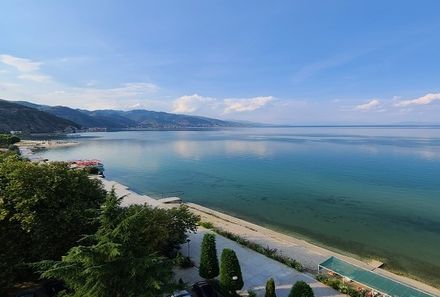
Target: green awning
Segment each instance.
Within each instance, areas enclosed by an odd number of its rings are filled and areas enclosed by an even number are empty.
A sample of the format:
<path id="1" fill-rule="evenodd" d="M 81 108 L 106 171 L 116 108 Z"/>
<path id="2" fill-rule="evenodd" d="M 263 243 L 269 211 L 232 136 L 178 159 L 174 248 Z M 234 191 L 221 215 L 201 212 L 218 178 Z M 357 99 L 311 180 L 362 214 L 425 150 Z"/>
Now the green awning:
<path id="1" fill-rule="evenodd" d="M 354 281 L 379 292 L 385 294 L 395 297 L 432 297 L 434 296 L 396 281 L 363 268 L 351 264 L 334 257 L 331 257 L 319 265 L 322 267 Z"/>

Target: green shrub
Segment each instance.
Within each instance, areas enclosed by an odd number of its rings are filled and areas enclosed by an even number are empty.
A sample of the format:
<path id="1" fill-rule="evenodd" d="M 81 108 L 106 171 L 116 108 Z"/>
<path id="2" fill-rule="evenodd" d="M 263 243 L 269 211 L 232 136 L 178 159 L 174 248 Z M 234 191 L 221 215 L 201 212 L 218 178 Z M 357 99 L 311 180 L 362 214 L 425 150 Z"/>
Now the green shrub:
<path id="1" fill-rule="evenodd" d="M 344 294 L 347 294 L 348 292 L 348 286 L 346 285 L 340 285 L 339 287 L 339 291 Z"/>
<path id="2" fill-rule="evenodd" d="M 257 294 L 253 291 L 252 290 L 248 290 L 248 297 L 257 297 Z"/>
<path id="3" fill-rule="evenodd" d="M 347 292 L 349 296 L 354 297 L 363 297 L 364 295 L 364 293 L 356 290 L 353 288 L 349 287 L 348 290 L 348 292 Z"/>
<path id="4" fill-rule="evenodd" d="M 328 279 L 328 277 L 322 274 L 318 274 L 316 277 L 316 281 L 317 280 L 322 283 L 326 284 Z"/>
<path id="5" fill-rule="evenodd" d="M 204 278 L 209 279 L 216 278 L 219 274 L 219 267 L 217 255 L 215 235 L 210 233 L 204 235 L 203 240 L 201 246 L 201 255 L 199 271 L 199 275 Z"/>
<path id="6" fill-rule="evenodd" d="M 20 151 L 18 146 L 14 145 L 9 145 L 8 149 L 9 151 L 17 154 L 20 155 Z"/>
<path id="7" fill-rule="evenodd" d="M 174 260 L 176 265 L 180 267 L 181 268 L 190 268 L 194 266 L 194 265 L 189 257 L 184 256 L 179 252 L 178 252 Z"/>
<path id="8" fill-rule="evenodd" d="M 289 297 L 314 297 L 314 294 L 311 288 L 308 284 L 303 281 L 297 281 L 293 286 L 289 294 Z"/>
<path id="9" fill-rule="evenodd" d="M 0 147 L 6 147 L 6 148 L 10 145 L 12 145 L 20 141 L 20 140 L 21 139 L 16 136 L 9 134 L 0 134 Z"/>
<path id="10" fill-rule="evenodd" d="M 210 279 L 212 280 L 208 280 L 208 281 L 211 285 L 218 296 L 227 297 L 240 297 L 235 291 L 233 292 L 230 291 L 221 285 L 219 280 L 215 279 Z"/>
<path id="11" fill-rule="evenodd" d="M 88 174 L 93 175 L 98 175 L 100 172 L 98 168 L 96 167 L 88 167 L 86 168 L 85 169 L 85 170 Z"/>
<path id="12" fill-rule="evenodd" d="M 276 297 L 275 288 L 275 283 L 273 279 L 274 278 L 270 278 L 266 283 L 265 293 L 265 297 Z"/>
<path id="13" fill-rule="evenodd" d="M 276 249 L 272 249 L 267 246 L 265 248 L 261 245 L 224 230 L 219 228 L 213 227 L 212 230 L 218 234 L 223 236 L 255 251 L 277 261 L 297 270 L 301 272 L 305 270 L 301 263 L 289 257 L 282 254 Z"/>
<path id="14" fill-rule="evenodd" d="M 328 279 L 326 284 L 329 286 L 330 286 L 336 290 L 340 290 L 339 289 L 341 285 L 341 281 L 339 279 L 335 278 L 330 278 Z"/>
<path id="15" fill-rule="evenodd" d="M 200 222 L 199 225 L 207 229 L 213 229 L 214 227 L 213 223 L 209 222 Z"/>
<path id="16" fill-rule="evenodd" d="M 224 249 L 221 256 L 220 282 L 222 286 L 231 291 L 239 290 L 244 286 L 240 265 L 238 259 L 234 251 L 230 249 Z M 232 279 L 236 277 L 238 279 Z"/>

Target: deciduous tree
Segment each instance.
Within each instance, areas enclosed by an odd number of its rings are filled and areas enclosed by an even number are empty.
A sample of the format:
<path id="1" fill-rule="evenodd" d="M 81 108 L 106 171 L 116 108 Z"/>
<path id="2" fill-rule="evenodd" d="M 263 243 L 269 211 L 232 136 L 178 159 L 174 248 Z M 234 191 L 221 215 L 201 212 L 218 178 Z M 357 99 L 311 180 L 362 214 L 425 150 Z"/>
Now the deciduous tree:
<path id="1" fill-rule="evenodd" d="M 0 288 L 9 285 L 24 274 L 29 275 L 25 264 L 45 259 L 59 259 L 85 234 L 90 234 L 96 231 L 98 225 L 95 219 L 100 206 L 104 199 L 105 193 L 100 182 L 89 178 L 85 172 L 70 170 L 66 163 L 35 164 L 21 159 L 14 155 L 12 156 L 0 157 L 0 280 Z"/>

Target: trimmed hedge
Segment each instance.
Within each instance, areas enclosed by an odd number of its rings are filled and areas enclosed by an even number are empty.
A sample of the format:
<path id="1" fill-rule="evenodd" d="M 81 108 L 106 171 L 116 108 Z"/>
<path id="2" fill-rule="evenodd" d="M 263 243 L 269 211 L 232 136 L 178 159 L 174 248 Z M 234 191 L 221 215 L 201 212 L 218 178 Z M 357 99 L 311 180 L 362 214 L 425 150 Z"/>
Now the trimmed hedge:
<path id="1" fill-rule="evenodd" d="M 240 236 L 224 230 L 213 226 L 210 229 L 216 233 L 227 238 L 236 242 L 246 247 L 264 255 L 268 257 L 294 269 L 301 272 L 305 270 L 302 264 L 296 260 L 284 255 L 276 249 L 272 249 L 267 246 L 265 247 L 257 243 L 248 240 Z"/>
<path id="2" fill-rule="evenodd" d="M 309 285 L 306 282 L 302 281 L 297 281 L 293 286 L 288 296 L 291 297 L 314 297 L 314 295 L 313 291 Z"/>
<path id="3" fill-rule="evenodd" d="M 215 234 L 209 233 L 204 235 L 203 240 L 201 246 L 201 255 L 199 271 L 199 275 L 204 278 L 209 279 L 216 278 L 219 274 L 219 267 L 217 255 Z"/>
<path id="4" fill-rule="evenodd" d="M 241 290 L 244 285 L 240 265 L 238 259 L 234 251 L 230 249 L 224 249 L 222 252 L 221 258 L 220 281 L 221 285 L 225 288 L 231 291 Z M 236 280 L 232 279 L 235 277 L 237 278 Z"/>
<path id="5" fill-rule="evenodd" d="M 273 279 L 274 278 L 270 278 L 266 283 L 265 293 L 265 297 L 276 297 L 275 288 L 275 283 Z"/>
<path id="6" fill-rule="evenodd" d="M 207 222 L 203 221 L 199 223 L 199 225 L 207 229 L 213 229 L 214 227 L 213 223 L 209 222 Z"/>

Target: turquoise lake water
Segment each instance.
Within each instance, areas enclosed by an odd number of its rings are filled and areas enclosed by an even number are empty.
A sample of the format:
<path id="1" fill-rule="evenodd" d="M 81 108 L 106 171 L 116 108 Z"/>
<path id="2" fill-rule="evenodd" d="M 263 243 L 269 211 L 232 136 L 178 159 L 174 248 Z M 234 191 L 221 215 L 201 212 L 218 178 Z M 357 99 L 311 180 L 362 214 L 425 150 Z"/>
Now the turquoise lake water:
<path id="1" fill-rule="evenodd" d="M 156 197 L 167 196 L 179 196 L 186 200 L 217 209 L 284 232 L 300 235 L 314 242 L 363 256 L 370 256 L 384 260 L 389 267 L 425 279 L 432 284 L 440 283 L 440 128 L 333 128 L 317 127 L 313 128 L 262 128 L 198 131 L 139 131 L 83 134 L 94 138 L 80 138 L 81 145 L 40 152 L 40 156 L 56 160 L 96 158 L 104 162 L 107 178 L 126 184 L 135 191 Z"/>

